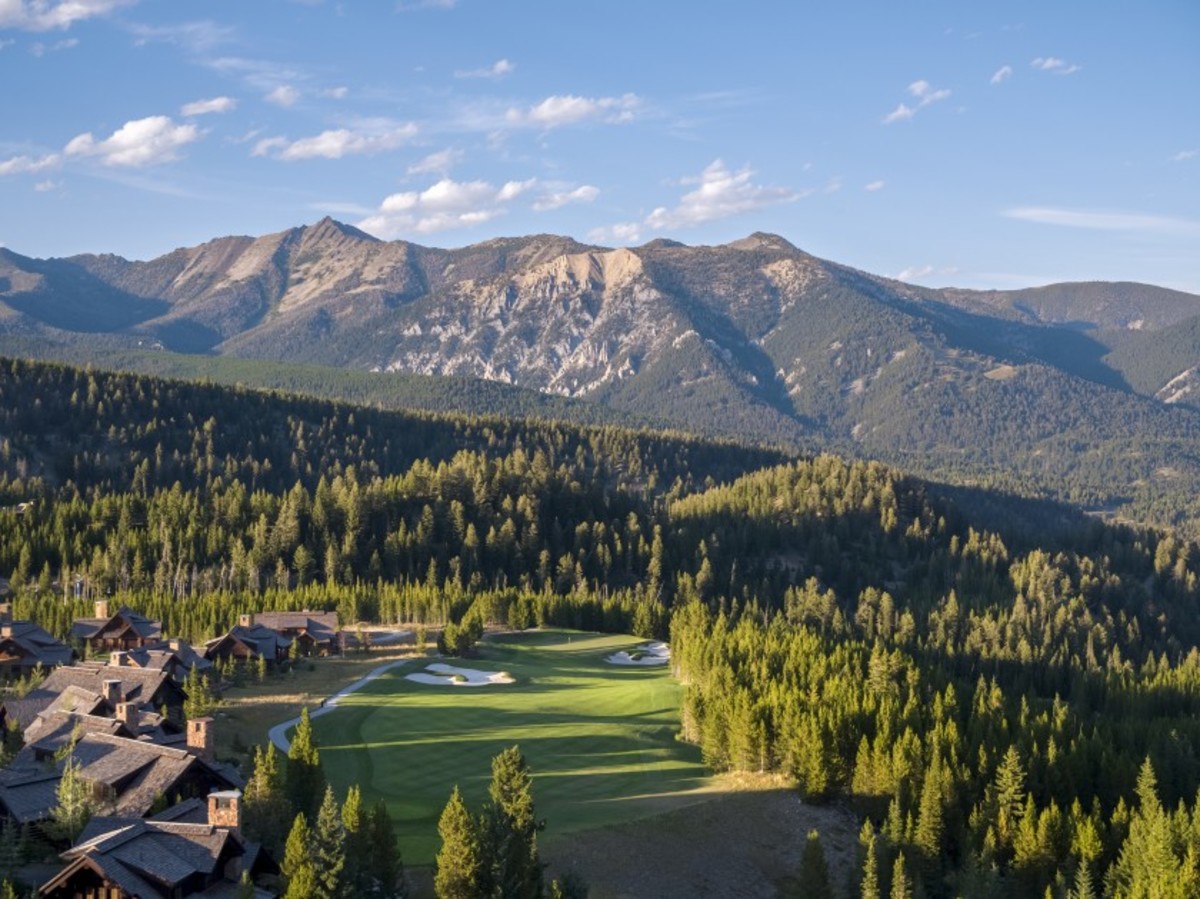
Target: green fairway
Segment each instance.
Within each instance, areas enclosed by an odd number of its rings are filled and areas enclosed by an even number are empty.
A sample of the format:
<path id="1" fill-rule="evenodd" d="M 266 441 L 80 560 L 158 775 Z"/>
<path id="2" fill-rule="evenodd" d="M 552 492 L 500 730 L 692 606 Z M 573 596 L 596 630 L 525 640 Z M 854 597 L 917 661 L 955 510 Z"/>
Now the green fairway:
<path id="1" fill-rule="evenodd" d="M 423 670 L 433 659 L 420 659 L 393 670 L 342 701 L 339 709 L 313 722 L 327 776 L 340 795 L 357 782 L 368 801 L 384 798 L 395 822 L 405 864 L 430 864 L 438 846 L 436 822 L 454 784 L 459 784 L 468 803 L 476 807 L 485 800 L 492 756 L 518 742 L 534 773 L 534 793 L 539 816 L 547 820 L 545 839 L 660 812 L 677 805 L 679 795 L 710 786 L 697 749 L 677 741 L 681 688 L 664 668 L 619 667 L 606 663 L 605 656 L 641 643 L 637 638 L 562 631 L 540 631 L 500 636 L 482 643 L 478 659 L 448 661 L 458 667 L 509 673 L 516 681 L 507 685 L 464 687 L 424 685 L 407 680 L 404 675 Z"/>

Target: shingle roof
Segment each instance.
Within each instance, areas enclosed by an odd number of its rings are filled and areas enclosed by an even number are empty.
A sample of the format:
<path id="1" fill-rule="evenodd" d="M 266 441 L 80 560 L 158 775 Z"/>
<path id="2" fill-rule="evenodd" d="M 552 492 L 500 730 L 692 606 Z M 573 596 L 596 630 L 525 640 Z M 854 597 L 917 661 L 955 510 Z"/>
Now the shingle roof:
<path id="1" fill-rule="evenodd" d="M 0 638 L 0 656 L 7 655 L 18 661 L 22 667 L 35 667 L 38 663 L 48 668 L 71 663 L 74 654 L 71 648 L 55 638 L 35 623 L 28 621 L 13 621 L 2 624 L 8 632 Z"/>
<path id="2" fill-rule="evenodd" d="M 277 631 L 304 631 L 315 640 L 321 642 L 333 640 L 336 636 L 339 626 L 338 612 L 314 612 L 305 610 L 298 612 L 263 612 L 255 614 L 255 622 Z"/>
<path id="3" fill-rule="evenodd" d="M 164 690 L 175 697 L 180 697 L 183 693 L 165 672 L 123 667 L 114 667 L 87 665 L 71 665 L 57 668 L 35 689 L 22 700 L 5 702 L 9 715 L 20 723 L 23 728 L 27 727 L 40 712 L 51 708 L 94 713 L 101 707 L 94 704 L 86 709 L 82 703 L 87 696 L 103 697 L 105 681 L 120 680 L 123 700 L 152 705 L 166 698 L 159 693 Z M 80 702 L 67 709 L 57 701 L 65 694 L 74 697 Z"/>
<path id="4" fill-rule="evenodd" d="M 60 776 L 59 772 L 19 771 L 11 769 L 1 773 L 7 776 L 0 777 L 0 803 L 10 816 L 20 823 L 28 823 L 44 819 L 57 804 L 57 792 Z"/>
<path id="5" fill-rule="evenodd" d="M 74 621 L 71 630 L 71 637 L 82 639 L 91 639 L 112 628 L 119 630 L 130 629 L 143 640 L 157 639 L 161 634 L 161 622 L 149 619 L 126 606 L 118 610 L 114 615 L 107 618 L 79 618 Z"/>
<path id="6" fill-rule="evenodd" d="M 227 639 L 242 643 L 257 656 L 263 656 L 271 660 L 286 652 L 293 641 L 288 637 L 269 627 L 258 623 L 248 627 L 241 625 L 235 626 L 225 635 L 206 642 L 205 647 L 205 654 L 211 658 Z"/>
<path id="7" fill-rule="evenodd" d="M 241 838 L 228 829 L 199 824 L 114 817 L 98 817 L 91 820 L 74 846 L 62 855 L 72 863 L 42 887 L 43 891 L 66 882 L 73 873 L 85 867 L 91 868 L 132 895 L 145 898 L 171 895 L 174 888 L 198 874 L 205 882 L 222 876 L 221 865 L 232 855 L 243 855 L 246 847 Z"/>
<path id="8" fill-rule="evenodd" d="M 189 671 L 194 668 L 202 671 L 212 667 L 212 663 L 185 641 L 173 639 L 143 646 L 127 651 L 127 657 L 130 664 L 139 668 L 155 670 L 164 670 L 173 663 Z"/>

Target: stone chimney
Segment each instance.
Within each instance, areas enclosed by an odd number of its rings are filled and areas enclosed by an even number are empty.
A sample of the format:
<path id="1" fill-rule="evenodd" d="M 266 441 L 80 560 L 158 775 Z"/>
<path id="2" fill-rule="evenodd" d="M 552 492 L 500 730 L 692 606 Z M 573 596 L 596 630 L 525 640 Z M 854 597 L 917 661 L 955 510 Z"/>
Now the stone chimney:
<path id="1" fill-rule="evenodd" d="M 12 606 L 10 602 L 2 602 L 0 605 L 0 623 L 6 624 L 10 624 L 12 620 Z"/>
<path id="2" fill-rule="evenodd" d="M 107 679 L 103 681 L 102 690 L 102 694 L 104 699 L 111 707 L 115 708 L 123 699 L 122 683 L 119 679 Z"/>
<path id="3" fill-rule="evenodd" d="M 255 618 L 254 613 L 242 613 L 239 617 L 239 625 L 246 628 L 250 628 L 254 626 L 254 622 Z"/>
<path id="4" fill-rule="evenodd" d="M 237 789 L 213 792 L 208 795 L 208 825 L 215 827 L 228 828 L 236 832 L 240 832 L 241 817 L 241 805 L 242 795 Z"/>
<path id="5" fill-rule="evenodd" d="M 116 705 L 116 719 L 120 721 L 136 736 L 138 732 L 140 724 L 140 708 L 136 702 L 125 701 Z"/>
<path id="6" fill-rule="evenodd" d="M 0 639 L 6 639 L 12 637 L 13 633 L 13 626 L 11 621 L 0 622 Z"/>
<path id="7" fill-rule="evenodd" d="M 109 605 L 108 600 L 101 599 L 103 600 L 96 600 L 94 608 L 94 617 L 98 619 L 107 619 L 110 617 L 109 612 Z"/>
<path id="8" fill-rule="evenodd" d="M 128 665 L 128 651 L 123 651 L 113 650 L 110 655 L 110 666 L 115 667 L 124 667 Z"/>
<path id="9" fill-rule="evenodd" d="M 202 717 L 188 720 L 186 735 L 188 750 L 205 762 L 211 762 L 215 760 L 215 736 L 213 728 L 213 719 L 209 717 Z"/>
<path id="10" fill-rule="evenodd" d="M 167 645 L 170 650 L 174 652 L 179 652 L 182 648 L 182 642 L 180 638 L 171 638 L 167 640 Z"/>

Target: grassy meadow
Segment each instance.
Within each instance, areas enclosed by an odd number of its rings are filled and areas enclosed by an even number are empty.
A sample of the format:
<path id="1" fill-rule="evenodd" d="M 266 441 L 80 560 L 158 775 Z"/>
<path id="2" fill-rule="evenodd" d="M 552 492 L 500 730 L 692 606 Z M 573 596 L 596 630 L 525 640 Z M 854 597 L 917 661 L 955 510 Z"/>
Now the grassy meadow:
<path id="1" fill-rule="evenodd" d="M 313 721 L 325 772 L 339 794 L 358 782 L 367 800 L 385 799 L 396 826 L 405 865 L 431 864 L 439 844 L 435 824 L 454 784 L 459 784 L 469 805 L 478 807 L 486 797 L 492 756 L 518 742 L 532 769 L 538 814 L 548 822 L 544 840 L 668 811 L 712 788 L 696 748 L 677 741 L 681 687 L 671 679 L 665 667 L 621 667 L 607 663 L 604 656 L 642 643 L 636 638 L 554 630 L 496 636 L 481 644 L 478 658 L 451 662 L 458 667 L 507 672 L 516 680 L 513 684 L 473 687 L 423 685 L 405 679 L 406 674 L 424 670 L 431 658 L 416 659 L 392 670 L 343 701 L 337 710 Z"/>

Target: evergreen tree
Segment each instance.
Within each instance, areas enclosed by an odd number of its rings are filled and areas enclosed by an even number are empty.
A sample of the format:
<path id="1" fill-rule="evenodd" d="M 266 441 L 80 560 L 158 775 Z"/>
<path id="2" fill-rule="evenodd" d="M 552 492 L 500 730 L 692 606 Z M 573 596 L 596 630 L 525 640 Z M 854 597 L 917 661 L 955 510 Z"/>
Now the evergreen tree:
<path id="1" fill-rule="evenodd" d="M 477 899 L 481 896 L 480 883 L 482 860 L 478 828 L 467 808 L 456 785 L 439 819 L 438 830 L 442 843 L 436 858 L 435 890 L 438 899 Z"/>
<path id="2" fill-rule="evenodd" d="M 283 882 L 290 889 L 293 883 L 302 881 L 311 892 L 315 887 L 315 872 L 313 866 L 311 833 L 306 816 L 302 813 L 297 813 L 288 835 L 280 868 Z"/>
<path id="3" fill-rule="evenodd" d="M 72 844 L 86 825 L 95 811 L 90 787 L 80 776 L 80 766 L 73 755 L 74 743 L 72 742 L 67 752 L 56 794 L 57 804 L 51 812 L 50 830 L 55 839 Z"/>
<path id="4" fill-rule="evenodd" d="M 912 884 L 908 874 L 903 850 L 897 856 L 893 868 L 892 884 L 890 894 L 890 899 L 912 899 L 913 895 Z"/>
<path id="5" fill-rule="evenodd" d="M 881 899 L 878 871 L 877 844 L 877 838 L 873 827 L 869 820 L 864 822 L 859 839 L 864 854 L 863 869 L 860 890 L 860 899 Z"/>
<path id="6" fill-rule="evenodd" d="M 405 896 L 403 867 L 391 818 L 383 800 L 378 800 L 367 815 L 365 821 L 366 833 L 365 844 L 367 848 L 364 866 L 365 879 L 367 883 L 365 894 L 380 897 L 401 897 Z"/>
<path id="7" fill-rule="evenodd" d="M 284 793 L 283 775 L 280 769 L 278 751 L 269 740 L 263 747 L 255 747 L 252 775 L 246 786 L 243 804 L 243 826 L 249 836 L 263 844 L 276 854 L 281 850 L 285 842 L 294 812 Z"/>
<path id="8" fill-rule="evenodd" d="M 800 867 L 799 880 L 803 896 L 813 899 L 832 899 L 833 893 L 828 866 L 818 831 L 812 830 L 808 833 Z"/>
<path id="9" fill-rule="evenodd" d="M 313 894 L 316 899 L 337 899 L 343 892 L 343 873 L 346 862 L 346 836 L 340 810 L 331 786 L 327 786 L 317 816 L 311 839 L 311 853 L 316 888 Z"/>
<path id="10" fill-rule="evenodd" d="M 525 759 L 518 746 L 514 745 L 497 755 L 492 761 L 492 777 L 489 789 L 490 802 L 485 813 L 485 865 L 490 872 L 493 889 L 501 895 L 513 899 L 533 899 L 541 895 L 543 867 L 540 861 L 536 836 L 545 824 L 536 820 L 532 790 L 531 774 Z"/>
<path id="11" fill-rule="evenodd" d="M 255 899 L 256 893 L 256 888 L 247 871 L 243 871 L 239 879 L 237 887 L 234 893 L 234 899 Z"/>
<path id="12" fill-rule="evenodd" d="M 325 777 L 321 766 L 319 750 L 312 728 L 308 709 L 303 708 L 289 748 L 286 772 L 286 795 L 293 809 L 311 818 L 315 815 L 325 789 Z"/>
<path id="13" fill-rule="evenodd" d="M 345 836 L 345 865 L 342 878 L 350 895 L 366 895 L 368 891 L 367 884 L 369 817 L 363 810 L 360 787 L 355 784 L 350 786 L 341 810 L 342 825 Z"/>

